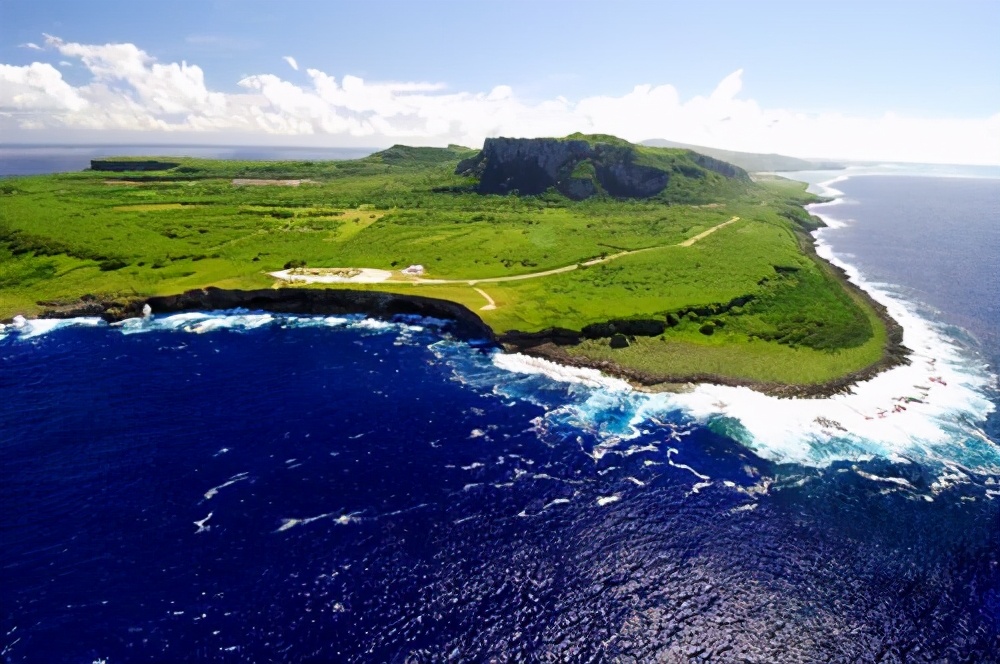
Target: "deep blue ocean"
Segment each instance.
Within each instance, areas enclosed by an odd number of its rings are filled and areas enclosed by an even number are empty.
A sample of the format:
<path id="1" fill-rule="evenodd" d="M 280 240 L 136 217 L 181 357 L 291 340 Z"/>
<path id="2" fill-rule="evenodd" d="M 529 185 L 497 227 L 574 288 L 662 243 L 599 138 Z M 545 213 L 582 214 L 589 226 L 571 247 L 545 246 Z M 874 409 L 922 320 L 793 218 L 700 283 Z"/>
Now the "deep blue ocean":
<path id="1" fill-rule="evenodd" d="M 291 316 L 241 311 L 160 315 L 111 327 L 89 319 L 0 329 L 0 658 L 8 662 L 366 662 L 501 661 L 1000 662 L 1000 432 L 995 374 L 1000 358 L 997 272 L 1000 180 L 860 175 L 834 184 L 842 202 L 814 209 L 833 220 L 819 244 L 901 314 L 915 361 L 846 400 L 780 401 L 733 388 L 700 388 L 687 395 L 643 395 L 587 372 L 566 372 L 454 335 L 447 320 Z M 923 404 L 884 418 L 862 415 L 915 383 L 927 388 Z M 850 431 L 833 430 L 818 412 L 838 417 Z M 838 174 L 803 174 L 817 184 Z M 856 424 L 838 413 L 859 412 Z"/>

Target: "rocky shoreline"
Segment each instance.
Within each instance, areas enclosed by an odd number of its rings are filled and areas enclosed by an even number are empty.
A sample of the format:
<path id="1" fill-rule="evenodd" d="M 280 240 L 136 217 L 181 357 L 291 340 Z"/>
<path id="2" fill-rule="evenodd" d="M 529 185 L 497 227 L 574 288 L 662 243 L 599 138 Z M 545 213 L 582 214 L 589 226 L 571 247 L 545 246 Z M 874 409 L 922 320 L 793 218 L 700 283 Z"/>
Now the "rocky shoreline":
<path id="1" fill-rule="evenodd" d="M 889 341 L 880 361 L 866 368 L 828 382 L 812 385 L 792 385 L 727 377 L 711 374 L 677 375 L 649 373 L 620 366 L 611 361 L 590 359 L 569 354 L 563 347 L 577 343 L 583 335 L 579 332 L 555 328 L 535 333 L 510 332 L 498 335 L 476 314 L 461 304 L 445 300 L 414 295 L 343 289 L 289 288 L 248 290 L 232 290 L 212 287 L 188 291 L 180 294 L 147 298 L 133 297 L 107 300 L 88 295 L 76 302 L 51 306 L 39 315 L 43 318 L 64 318 L 96 316 L 110 323 L 141 316 L 146 304 L 154 314 L 166 314 L 186 311 L 244 309 L 296 314 L 319 315 L 363 314 L 374 318 L 387 319 L 400 314 L 446 319 L 454 322 L 453 333 L 464 339 L 485 339 L 509 352 L 517 352 L 550 360 L 568 366 L 597 369 L 611 376 L 625 380 L 638 389 L 648 391 L 680 391 L 698 383 L 711 383 L 732 386 L 745 386 L 772 396 L 806 398 L 820 398 L 847 391 L 855 384 L 872 378 L 883 371 L 908 362 L 909 349 L 902 345 L 902 328 L 888 313 L 884 306 L 875 301 L 865 292 L 849 281 L 844 271 L 826 262 L 848 289 L 865 298 L 885 324 Z"/>
<path id="2" fill-rule="evenodd" d="M 522 353 L 550 360 L 568 366 L 597 369 L 611 376 L 625 380 L 638 389 L 646 391 L 680 391 L 693 384 L 708 383 L 737 387 L 747 387 L 771 396 L 790 398 L 822 398 L 849 391 L 855 384 L 866 381 L 893 367 L 909 364 L 910 349 L 903 345 L 903 328 L 889 313 L 885 306 L 875 300 L 865 291 L 853 283 L 842 269 L 817 257 L 835 275 L 845 288 L 861 297 L 874 310 L 886 329 L 887 342 L 879 362 L 831 381 L 809 385 L 791 385 L 772 382 L 735 378 L 706 373 L 678 375 L 649 373 L 620 366 L 611 361 L 591 359 L 570 354 L 564 348 L 579 342 L 582 333 L 561 329 L 552 329 L 530 334 L 513 332 L 502 335 L 499 339 L 505 350 Z M 645 321 L 634 321 L 641 326 Z"/>
<path id="3" fill-rule="evenodd" d="M 146 304 L 153 314 L 167 314 L 188 311 L 200 311 L 244 309 L 293 314 L 320 315 L 364 314 L 373 318 L 388 319 L 398 315 L 408 315 L 446 319 L 453 322 L 453 333 L 462 338 L 486 339 L 496 344 L 496 335 L 476 314 L 460 304 L 440 299 L 375 291 L 340 289 L 294 288 L 243 290 L 209 287 L 187 291 L 176 295 L 103 299 L 93 296 L 85 296 L 76 302 L 64 304 L 47 303 L 51 306 L 39 314 L 39 318 L 99 317 L 110 323 L 142 316 Z"/>

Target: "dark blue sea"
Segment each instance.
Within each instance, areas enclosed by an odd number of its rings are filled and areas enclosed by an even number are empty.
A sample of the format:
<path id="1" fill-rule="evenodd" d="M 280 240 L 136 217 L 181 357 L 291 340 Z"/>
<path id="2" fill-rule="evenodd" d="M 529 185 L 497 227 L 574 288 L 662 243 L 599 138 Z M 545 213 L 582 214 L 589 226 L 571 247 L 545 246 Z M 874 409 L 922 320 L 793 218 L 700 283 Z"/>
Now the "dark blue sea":
<path id="1" fill-rule="evenodd" d="M 1000 429 L 996 420 L 998 201 L 1000 181 L 860 175 L 835 184 L 843 202 L 815 209 L 832 220 L 819 244 L 902 319 L 914 360 L 843 397 L 804 401 L 773 399 L 742 389 L 704 386 L 684 395 L 642 395 L 613 380 L 499 352 L 481 340 L 458 337 L 447 320 L 290 316 L 248 311 L 193 312 L 106 325 L 95 320 L 39 321 L 0 329 L 0 658 L 8 662 L 374 662 L 497 661 L 1000 662 Z M 891 408 L 916 390 L 922 399 L 901 413 Z"/>

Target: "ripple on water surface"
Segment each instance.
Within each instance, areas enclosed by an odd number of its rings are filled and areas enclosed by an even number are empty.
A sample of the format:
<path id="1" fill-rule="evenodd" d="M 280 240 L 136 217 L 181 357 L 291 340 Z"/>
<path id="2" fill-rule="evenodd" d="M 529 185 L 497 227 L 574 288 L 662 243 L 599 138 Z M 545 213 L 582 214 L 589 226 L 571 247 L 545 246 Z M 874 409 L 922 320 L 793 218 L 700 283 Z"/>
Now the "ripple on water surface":
<path id="1" fill-rule="evenodd" d="M 0 344 L 0 377 L 4 506 L 4 607 L 1 649 L 10 661 L 276 660 L 411 661 L 515 659 L 650 661 L 700 656 L 764 661 L 869 660 L 893 651 L 918 661 L 958 655 L 986 662 L 995 655 L 997 603 L 995 528 L 999 493 L 988 438 L 980 457 L 967 458 L 930 438 L 903 443 L 856 434 L 843 444 L 783 402 L 761 404 L 742 392 L 645 395 L 589 372 L 574 372 L 451 339 L 446 321 L 282 316 L 251 311 L 154 317 L 113 328 L 90 323 L 41 334 L 6 328 Z M 762 407 L 773 420 L 792 419 L 787 439 L 749 427 L 730 438 L 728 423 Z M 955 394 L 959 403 L 981 388 L 958 377 Z M 957 423 L 976 427 L 975 413 L 962 411 Z"/>

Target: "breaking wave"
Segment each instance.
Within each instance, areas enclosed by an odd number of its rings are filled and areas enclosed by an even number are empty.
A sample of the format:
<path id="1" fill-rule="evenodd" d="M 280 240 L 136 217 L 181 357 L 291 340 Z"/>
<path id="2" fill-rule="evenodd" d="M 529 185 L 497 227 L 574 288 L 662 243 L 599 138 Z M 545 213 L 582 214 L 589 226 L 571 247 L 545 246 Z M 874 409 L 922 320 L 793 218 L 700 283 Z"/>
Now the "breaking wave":
<path id="1" fill-rule="evenodd" d="M 569 408 L 575 421 L 612 436 L 637 436 L 644 423 L 671 416 L 705 425 L 740 442 L 760 456 L 774 462 L 823 467 L 837 461 L 866 461 L 876 456 L 894 462 L 920 461 L 947 470 L 957 466 L 988 474 L 1000 474 L 1000 447 L 981 427 L 996 407 L 997 380 L 984 361 L 955 340 L 961 331 L 932 321 L 931 316 L 890 284 L 868 282 L 858 269 L 836 255 L 821 229 L 815 233 L 818 255 L 843 269 L 852 281 L 885 306 L 904 331 L 903 343 L 912 350 L 910 365 L 895 367 L 853 387 L 850 392 L 820 399 L 781 398 L 764 395 L 749 388 L 704 384 L 679 394 L 649 394 L 632 391 L 628 385 L 586 370 L 572 369 L 520 355 L 496 355 L 493 363 L 502 370 L 525 374 L 543 373 L 553 380 L 574 383 L 583 395 Z M 820 184 L 821 194 L 834 200 L 809 207 L 832 229 L 845 224 L 828 213 L 846 202 L 834 185 L 848 178 L 841 176 Z"/>
<path id="2" fill-rule="evenodd" d="M 251 331 L 262 327 L 343 329 L 368 334 L 396 334 L 395 344 L 423 345 L 450 367 L 455 380 L 502 399 L 532 402 L 545 408 L 545 416 L 533 425 L 570 441 L 583 431 L 597 437 L 590 456 L 628 452 L 628 441 L 650 434 L 664 442 L 676 439 L 692 426 L 705 426 L 736 441 L 766 460 L 820 468 L 839 461 L 865 461 L 877 457 L 893 462 L 919 461 L 953 474 L 964 469 L 990 474 L 1000 474 L 1000 447 L 981 427 L 996 407 L 997 383 L 984 361 L 955 341 L 959 330 L 936 323 L 891 285 L 867 282 L 859 270 L 836 255 L 820 229 L 816 234 L 818 254 L 846 271 L 850 279 L 870 293 L 904 328 L 904 344 L 912 350 L 911 364 L 890 369 L 844 393 L 827 398 L 801 399 L 766 396 L 749 388 L 701 384 L 685 392 L 653 394 L 633 390 L 628 384 L 591 369 L 574 368 L 523 355 L 502 353 L 486 343 L 454 341 L 447 333 L 450 321 L 401 315 L 385 322 L 360 315 L 304 316 L 244 311 L 194 312 L 130 319 L 109 326 L 126 335 L 154 332 L 197 334 Z M 96 317 L 59 320 L 19 320 L 0 328 L 0 341 L 17 343 L 32 340 L 66 327 L 109 325 Z M 832 229 L 843 223 L 828 215 L 830 210 L 844 204 L 842 197 L 811 207 Z M 845 176 L 822 183 L 825 196 L 840 195 L 833 186 Z"/>
<path id="3" fill-rule="evenodd" d="M 352 329 L 357 331 L 412 333 L 427 330 L 440 330 L 448 326 L 451 322 L 434 318 L 402 315 L 387 321 L 369 318 L 363 315 L 325 316 L 302 316 L 257 312 L 238 309 L 223 311 L 200 311 L 126 319 L 120 322 L 108 324 L 98 317 L 84 317 L 64 319 L 36 319 L 28 320 L 18 317 L 9 325 L 0 325 L 0 339 L 23 340 L 33 339 L 68 327 L 109 327 L 127 335 L 154 332 L 176 332 L 198 334 L 226 331 L 247 331 L 271 325 L 287 328 L 314 328 L 319 327 Z"/>

